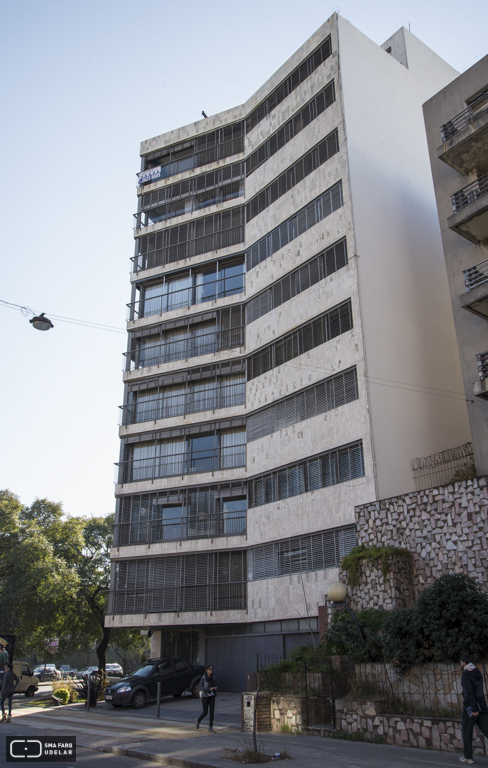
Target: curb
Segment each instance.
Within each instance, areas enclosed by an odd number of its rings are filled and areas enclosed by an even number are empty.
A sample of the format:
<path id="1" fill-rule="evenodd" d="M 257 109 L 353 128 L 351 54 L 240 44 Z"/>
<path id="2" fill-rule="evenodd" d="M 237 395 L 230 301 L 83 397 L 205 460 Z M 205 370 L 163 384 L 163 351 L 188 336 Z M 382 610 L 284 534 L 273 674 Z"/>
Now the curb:
<path id="1" fill-rule="evenodd" d="M 119 756 L 125 756 L 155 762 L 166 765 L 174 766 L 177 768 L 221 768 L 221 766 L 216 766 L 215 764 L 205 763 L 189 759 L 171 757 L 158 754 L 141 752 L 141 751 L 116 747 L 96 747 L 89 745 L 78 743 L 79 746 L 90 750 L 106 753 L 110 753 Z"/>

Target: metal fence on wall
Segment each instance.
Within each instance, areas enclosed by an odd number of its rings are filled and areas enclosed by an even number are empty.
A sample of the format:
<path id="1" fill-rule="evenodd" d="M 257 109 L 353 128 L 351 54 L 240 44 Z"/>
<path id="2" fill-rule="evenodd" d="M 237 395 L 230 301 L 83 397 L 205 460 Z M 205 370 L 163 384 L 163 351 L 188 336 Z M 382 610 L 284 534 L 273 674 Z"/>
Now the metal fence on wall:
<path id="1" fill-rule="evenodd" d="M 350 663 L 342 657 L 340 667 L 336 667 L 336 659 L 325 659 L 321 665 L 310 665 L 303 662 L 285 661 L 283 657 L 257 656 L 257 674 L 261 689 L 283 696 L 287 695 L 304 697 L 306 706 L 303 725 L 329 725 L 336 728 L 336 699 L 348 699 L 353 701 L 375 700 L 379 713 L 423 717 L 461 719 L 463 701 L 461 681 L 461 670 L 458 664 L 423 664 L 401 671 L 384 662 L 357 664 Z M 486 690 L 488 682 L 488 668 L 479 664 Z"/>
<path id="2" fill-rule="evenodd" d="M 418 491 L 453 482 L 457 472 L 474 465 L 473 443 L 469 442 L 463 445 L 453 448 L 425 457 L 417 458 L 412 461 L 412 468 L 417 492 Z"/>

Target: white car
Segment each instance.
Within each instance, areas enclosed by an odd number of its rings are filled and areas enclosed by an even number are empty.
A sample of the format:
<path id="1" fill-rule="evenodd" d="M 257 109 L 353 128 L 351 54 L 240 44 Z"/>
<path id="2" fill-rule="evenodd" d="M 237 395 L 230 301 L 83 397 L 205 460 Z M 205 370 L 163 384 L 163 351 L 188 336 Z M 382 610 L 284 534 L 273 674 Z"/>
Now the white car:
<path id="1" fill-rule="evenodd" d="M 116 663 L 109 663 L 105 665 L 105 669 L 107 676 L 118 677 L 123 677 L 124 675 L 123 670 L 120 664 Z"/>
<path id="2" fill-rule="evenodd" d="M 78 672 L 77 676 L 79 677 L 77 678 L 84 678 L 98 671 L 98 667 L 96 666 L 90 666 Z"/>

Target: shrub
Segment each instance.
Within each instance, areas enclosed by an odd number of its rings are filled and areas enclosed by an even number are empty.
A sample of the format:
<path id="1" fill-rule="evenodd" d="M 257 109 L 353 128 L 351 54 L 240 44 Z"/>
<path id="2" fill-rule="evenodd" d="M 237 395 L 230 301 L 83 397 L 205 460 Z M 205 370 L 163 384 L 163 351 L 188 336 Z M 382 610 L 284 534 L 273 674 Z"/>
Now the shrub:
<path id="1" fill-rule="evenodd" d="M 64 698 L 58 693 L 61 691 L 68 691 L 68 699 L 65 703 L 74 703 L 77 698 L 77 692 L 73 682 L 66 680 L 59 680 L 53 682 L 51 686 L 53 694 L 58 698 Z"/>
<path id="2" fill-rule="evenodd" d="M 408 550 L 392 546 L 374 546 L 368 547 L 363 544 L 355 546 L 342 560 L 340 566 L 347 573 L 347 583 L 351 585 L 357 585 L 359 582 L 359 569 L 362 561 L 366 560 L 371 563 L 379 561 L 383 577 L 385 577 L 389 574 L 391 556 L 396 555 L 412 558 L 412 553 Z"/>
<path id="3" fill-rule="evenodd" d="M 70 691 L 64 688 L 58 688 L 55 693 L 53 691 L 53 695 L 58 699 L 60 699 L 62 704 L 65 705 L 69 703 L 70 695 Z"/>
<path id="4" fill-rule="evenodd" d="M 321 645 L 323 645 L 324 655 L 349 655 L 352 661 L 358 662 L 382 660 L 383 656 L 381 633 L 383 625 L 390 613 L 384 609 L 366 609 L 357 612 L 356 617 L 366 636 L 366 645 L 362 646 L 352 617 L 347 613 L 336 614 L 329 629 L 325 640 Z"/>

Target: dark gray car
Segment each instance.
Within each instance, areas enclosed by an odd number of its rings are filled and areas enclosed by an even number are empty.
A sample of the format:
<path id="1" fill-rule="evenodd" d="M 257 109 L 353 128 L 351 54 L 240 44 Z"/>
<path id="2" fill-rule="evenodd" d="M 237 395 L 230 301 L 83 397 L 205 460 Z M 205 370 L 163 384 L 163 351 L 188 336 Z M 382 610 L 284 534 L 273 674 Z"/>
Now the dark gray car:
<path id="1" fill-rule="evenodd" d="M 108 687 L 105 691 L 105 700 L 115 707 L 128 706 L 138 709 L 144 707 L 147 701 L 156 699 L 158 684 L 161 683 L 161 696 L 171 696 L 179 697 L 183 692 L 188 691 L 195 697 L 199 696 L 198 685 L 205 670 L 204 665 L 194 666 L 184 657 L 165 657 L 150 660 L 142 664 L 128 677 Z"/>

